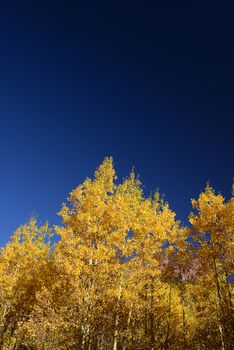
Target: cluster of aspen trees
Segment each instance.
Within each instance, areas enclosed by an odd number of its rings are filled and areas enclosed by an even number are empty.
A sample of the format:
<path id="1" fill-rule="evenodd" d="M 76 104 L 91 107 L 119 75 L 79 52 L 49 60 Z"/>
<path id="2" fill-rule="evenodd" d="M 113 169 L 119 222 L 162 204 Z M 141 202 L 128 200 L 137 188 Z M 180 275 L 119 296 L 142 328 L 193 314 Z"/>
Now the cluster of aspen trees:
<path id="1" fill-rule="evenodd" d="M 5 350 L 198 350 L 234 350 L 234 318 L 233 309 L 234 287 L 232 280 L 234 273 L 233 251 L 234 247 L 234 197 L 227 200 L 208 185 L 193 203 L 188 226 L 184 227 L 176 219 L 175 214 L 157 192 L 153 196 L 145 197 L 139 178 L 133 172 L 121 182 L 117 182 L 112 158 L 106 158 L 96 171 L 93 178 L 88 178 L 71 192 L 67 204 L 63 204 L 60 214 L 63 223 L 52 228 L 46 224 L 40 225 L 34 217 L 24 225 L 19 227 L 0 253 L 0 349 Z"/>

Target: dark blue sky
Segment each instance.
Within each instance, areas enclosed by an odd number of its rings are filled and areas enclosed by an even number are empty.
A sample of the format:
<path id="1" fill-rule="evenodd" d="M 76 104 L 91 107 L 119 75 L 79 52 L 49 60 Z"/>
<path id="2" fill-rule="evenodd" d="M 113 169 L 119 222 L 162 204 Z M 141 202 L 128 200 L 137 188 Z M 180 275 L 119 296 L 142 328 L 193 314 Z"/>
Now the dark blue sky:
<path id="1" fill-rule="evenodd" d="M 147 1 L 94 1 L 48 1 L 6 1 L 0 5 L 0 158 L 1 162 L 0 183 L 0 244 L 4 244 L 17 226 L 23 223 L 36 210 L 41 221 L 48 219 L 51 224 L 58 222 L 57 213 L 71 190 L 93 172 L 105 156 L 112 155 L 120 179 L 129 173 L 133 165 L 141 177 L 146 193 L 159 188 L 180 220 L 185 221 L 191 207 L 190 199 L 197 196 L 208 180 L 215 188 L 230 197 L 233 174 L 234 53 L 233 34 L 233 10 L 219 3 L 208 4 L 187 1 L 185 5 L 171 5 L 167 2 Z"/>

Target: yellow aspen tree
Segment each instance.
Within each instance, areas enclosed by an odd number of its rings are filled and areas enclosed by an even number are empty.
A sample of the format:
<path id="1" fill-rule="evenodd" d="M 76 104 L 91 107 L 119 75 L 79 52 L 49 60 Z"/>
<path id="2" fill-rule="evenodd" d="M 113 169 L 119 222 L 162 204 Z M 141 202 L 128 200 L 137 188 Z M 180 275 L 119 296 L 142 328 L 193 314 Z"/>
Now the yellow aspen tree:
<path id="1" fill-rule="evenodd" d="M 77 289 L 77 301 L 82 311 L 83 319 L 81 322 L 81 330 L 82 336 L 81 347 L 86 349 L 90 345 L 95 337 L 92 335 L 94 331 L 94 326 L 93 322 L 95 313 L 95 307 L 100 304 L 100 300 L 104 294 L 108 292 L 108 288 L 115 285 L 117 290 L 116 311 L 113 334 L 113 347 L 115 347 L 119 325 L 119 306 L 122 290 L 123 271 L 125 271 L 124 258 L 133 253 L 133 248 L 129 247 L 127 236 L 131 228 L 132 223 L 136 216 L 136 209 L 141 193 L 137 181 L 132 174 L 118 186 L 114 185 L 115 174 L 111 158 L 107 158 L 95 173 L 94 180 L 86 179 L 84 183 L 76 188 L 71 194 L 69 198 L 71 206 L 64 205 L 60 214 L 62 217 L 64 225 L 56 228 L 57 233 L 61 235 L 61 240 L 55 248 L 56 259 L 64 266 L 68 274 L 73 275 L 74 284 Z"/>
<path id="2" fill-rule="evenodd" d="M 40 226 L 34 218 L 16 230 L 9 243 L 1 249 L 0 258 L 0 350 L 187 350 L 191 349 L 198 350 L 231 350 L 234 342 L 232 330 L 234 326 L 233 313 L 233 286 L 231 282 L 234 272 L 233 254 L 234 250 L 233 234 L 234 226 L 234 197 L 227 201 L 209 186 L 192 203 L 195 211 L 189 215 L 190 227 L 181 227 L 169 205 L 161 199 L 158 192 L 153 196 L 145 196 L 139 179 L 133 171 L 122 181 L 117 182 L 112 158 L 105 158 L 92 177 L 87 179 L 70 193 L 67 204 L 63 204 L 60 214 L 63 224 L 55 226 L 55 231 L 59 236 L 59 240 L 52 247 L 50 243 L 51 231 L 47 224 Z"/>
<path id="3" fill-rule="evenodd" d="M 0 261 L 0 296 L 1 300 L 0 305 L 0 348 L 9 350 L 18 348 L 22 342 L 20 328 L 22 324 L 28 320 L 32 308 L 36 301 L 36 292 L 41 288 L 46 273 L 48 256 L 50 252 L 50 242 L 49 244 L 50 231 L 47 224 L 39 227 L 35 219 L 31 219 L 26 225 L 19 227 L 13 235 L 10 242 L 1 250 Z"/>
<path id="4" fill-rule="evenodd" d="M 234 222 L 233 199 L 226 203 L 223 196 L 220 194 L 216 194 L 210 186 L 207 186 L 204 192 L 200 194 L 198 200 L 192 200 L 193 207 L 197 210 L 197 214 L 192 213 L 190 216 L 190 222 L 192 225 L 192 232 L 200 244 L 199 255 L 205 263 L 208 270 L 213 276 L 213 280 L 215 285 L 217 305 L 217 312 L 219 319 L 219 329 L 221 346 L 223 350 L 231 349 L 233 342 L 232 336 L 233 318 L 233 307 L 229 291 L 228 274 L 229 273 L 227 269 L 231 267 L 232 261 L 231 253 L 233 245 L 234 231 L 233 232 Z"/>

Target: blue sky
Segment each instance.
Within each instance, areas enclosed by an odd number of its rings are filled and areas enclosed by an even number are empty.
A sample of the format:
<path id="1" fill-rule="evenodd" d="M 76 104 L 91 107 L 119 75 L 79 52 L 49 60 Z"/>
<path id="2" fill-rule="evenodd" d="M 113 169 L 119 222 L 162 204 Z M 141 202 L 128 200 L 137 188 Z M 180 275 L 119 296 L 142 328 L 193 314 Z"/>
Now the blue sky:
<path id="1" fill-rule="evenodd" d="M 5 244 L 16 227 L 25 222 L 34 211 L 38 213 L 40 222 L 48 219 L 51 224 L 59 222 L 57 212 L 71 190 L 93 172 L 106 156 L 113 156 L 119 179 L 127 175 L 133 166 L 140 175 L 146 194 L 159 188 L 180 220 L 185 221 L 191 208 L 190 199 L 198 195 L 208 181 L 226 196 L 230 196 L 233 174 L 234 50 L 232 35 L 233 25 L 231 8 L 203 5 L 202 10 L 198 2 L 184 5 L 159 5 L 155 2 L 119 2 L 39 1 L 13 1 L 0 4 L 0 158 L 1 162 L 0 181 L 0 245 Z"/>

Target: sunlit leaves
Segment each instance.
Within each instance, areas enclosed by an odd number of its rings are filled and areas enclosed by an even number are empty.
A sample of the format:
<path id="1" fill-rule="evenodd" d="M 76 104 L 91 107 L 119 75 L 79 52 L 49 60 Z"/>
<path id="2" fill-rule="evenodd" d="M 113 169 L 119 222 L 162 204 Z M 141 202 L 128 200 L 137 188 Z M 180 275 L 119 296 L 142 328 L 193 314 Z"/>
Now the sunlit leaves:
<path id="1" fill-rule="evenodd" d="M 233 254 L 234 202 L 232 197 L 228 202 L 208 185 L 196 200 L 192 200 L 193 212 L 189 215 L 190 227 L 182 227 L 176 219 L 175 214 L 157 191 L 153 196 L 145 197 L 139 177 L 133 171 L 122 182 L 117 180 L 112 158 L 106 158 L 95 172 L 93 178 L 88 178 L 71 192 L 67 202 L 63 204 L 59 214 L 62 220 L 62 224 L 53 227 L 60 240 L 51 245 L 52 230 L 47 225 L 39 225 L 35 219 L 30 219 L 28 223 L 18 228 L 7 245 L 1 249 L 0 262 L 0 350 L 73 350 L 77 349 L 86 350 L 153 350 L 187 350 L 191 349 L 230 350 L 233 342 L 231 331 L 233 327 L 233 286 L 230 282 L 234 271 Z"/>

